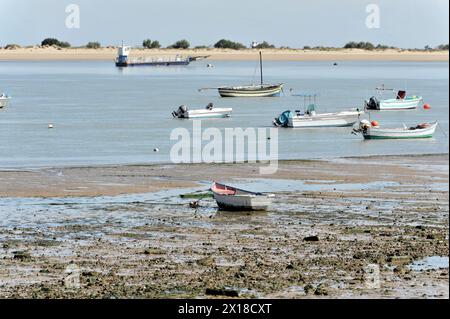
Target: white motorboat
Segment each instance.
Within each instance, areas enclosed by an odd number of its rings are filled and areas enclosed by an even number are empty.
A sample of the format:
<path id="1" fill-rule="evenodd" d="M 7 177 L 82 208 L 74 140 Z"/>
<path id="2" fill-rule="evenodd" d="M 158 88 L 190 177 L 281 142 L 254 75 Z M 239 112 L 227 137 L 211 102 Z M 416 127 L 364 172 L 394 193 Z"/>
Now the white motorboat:
<path id="1" fill-rule="evenodd" d="M 211 102 L 207 107 L 203 109 L 199 109 L 189 110 L 187 106 L 183 105 L 178 108 L 178 110 L 172 113 L 173 117 L 183 119 L 209 118 L 223 118 L 230 117 L 233 110 L 232 108 L 216 108 Z"/>
<path id="2" fill-rule="evenodd" d="M 270 206 L 275 195 L 268 195 L 260 193 L 243 190 L 222 184 L 214 182 L 211 188 L 215 199 L 220 209 L 226 210 L 241 211 L 262 211 L 267 210 Z"/>
<path id="3" fill-rule="evenodd" d="M 307 99 L 309 104 L 305 112 L 298 110 L 294 112 L 289 110 L 282 113 L 279 117 L 274 120 L 274 125 L 279 127 L 302 128 L 325 127 L 341 127 L 352 126 L 359 121 L 360 117 L 364 112 L 357 109 L 339 112 L 329 113 L 317 113 L 316 110 L 316 103 L 315 103 L 317 95 L 302 95 L 305 99 L 305 105 Z M 311 103 L 313 98 L 315 102 Z"/>
<path id="4" fill-rule="evenodd" d="M 11 99 L 11 97 L 10 97 L 4 93 L 0 95 L 0 109 L 6 107 L 7 107 L 8 104 Z"/>

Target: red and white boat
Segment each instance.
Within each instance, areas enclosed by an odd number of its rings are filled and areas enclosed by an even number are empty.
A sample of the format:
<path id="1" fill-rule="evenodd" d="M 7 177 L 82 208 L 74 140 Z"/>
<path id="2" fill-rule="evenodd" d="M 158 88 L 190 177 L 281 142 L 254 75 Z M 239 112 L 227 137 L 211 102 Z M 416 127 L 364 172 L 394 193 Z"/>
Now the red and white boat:
<path id="1" fill-rule="evenodd" d="M 243 190 L 215 182 L 214 182 L 211 188 L 215 199 L 220 209 L 226 210 L 255 211 L 262 211 L 267 210 L 270 206 L 272 202 L 274 195 L 271 195 Z"/>

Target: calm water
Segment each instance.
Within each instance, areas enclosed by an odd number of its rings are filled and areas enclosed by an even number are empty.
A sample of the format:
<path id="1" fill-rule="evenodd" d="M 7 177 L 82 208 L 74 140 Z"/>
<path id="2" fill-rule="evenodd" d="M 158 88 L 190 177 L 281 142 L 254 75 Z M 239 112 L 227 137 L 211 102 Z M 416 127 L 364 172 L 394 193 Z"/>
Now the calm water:
<path id="1" fill-rule="evenodd" d="M 169 153 L 174 142 L 169 140 L 171 129 L 178 127 L 192 128 L 192 122 L 172 119 L 171 112 L 183 103 L 197 109 L 211 102 L 220 107 L 234 107 L 233 118 L 203 121 L 203 127 L 217 127 L 221 129 L 229 127 L 271 127 L 272 119 L 286 109 L 303 109 L 303 99 L 286 94 L 279 98 L 221 99 L 215 91 L 198 92 L 197 88 L 258 82 L 256 62 L 225 62 L 213 61 L 215 68 L 206 68 L 206 62 L 195 63 L 188 67 L 115 69 L 112 62 L 0 62 L 0 92 L 5 91 L 14 97 L 10 106 L 0 112 L 0 168 L 72 165 L 118 164 L 169 162 Z M 449 86 L 448 63 L 386 62 L 341 62 L 334 68 L 331 62 L 265 62 L 266 82 L 284 82 L 287 89 L 293 88 L 298 92 L 319 93 L 319 112 L 334 111 L 363 106 L 363 101 L 376 93 L 372 89 L 383 83 L 390 87 L 405 88 L 413 95 L 423 95 L 432 110 L 398 111 L 372 113 L 371 118 L 379 121 L 384 126 L 414 125 L 421 122 L 439 120 L 441 126 L 432 140 L 363 141 L 361 137 L 350 134 L 352 128 L 294 130 L 279 129 L 279 154 L 281 159 L 314 158 L 386 154 L 448 153 Z M 53 131 L 47 128 L 49 123 L 55 124 Z M 160 153 L 153 152 L 154 148 L 160 148 Z"/>

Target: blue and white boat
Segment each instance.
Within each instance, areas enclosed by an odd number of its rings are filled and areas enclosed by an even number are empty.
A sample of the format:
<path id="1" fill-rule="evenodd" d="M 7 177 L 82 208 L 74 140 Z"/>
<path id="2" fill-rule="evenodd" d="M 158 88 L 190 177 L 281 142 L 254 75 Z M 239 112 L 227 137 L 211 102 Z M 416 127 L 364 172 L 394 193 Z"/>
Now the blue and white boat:
<path id="1" fill-rule="evenodd" d="M 304 94 L 306 95 L 298 94 L 293 95 L 304 97 L 304 102 L 307 106 L 305 111 L 297 110 L 293 112 L 289 110 L 284 112 L 274 119 L 273 124 L 278 127 L 301 128 L 337 127 L 343 127 L 352 126 L 359 121 L 360 117 L 365 113 L 357 109 L 330 113 L 316 113 L 316 102 L 317 94 Z"/>
<path id="2" fill-rule="evenodd" d="M 423 102 L 423 98 L 420 96 L 407 96 L 406 91 L 402 90 L 397 91 L 393 89 L 386 89 L 384 85 L 376 90 L 380 92 L 380 99 L 374 96 L 370 98 L 370 100 L 365 102 L 366 109 L 371 110 L 402 110 L 413 109 L 418 108 L 419 104 Z M 387 91 L 396 92 L 396 97 L 389 99 L 382 99 L 382 91 Z"/>

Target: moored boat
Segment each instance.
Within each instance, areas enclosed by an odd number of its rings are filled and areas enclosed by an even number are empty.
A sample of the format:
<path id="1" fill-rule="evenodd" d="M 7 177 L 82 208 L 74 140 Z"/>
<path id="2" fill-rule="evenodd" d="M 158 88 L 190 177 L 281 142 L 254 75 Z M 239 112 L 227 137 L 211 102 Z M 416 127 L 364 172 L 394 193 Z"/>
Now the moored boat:
<path id="1" fill-rule="evenodd" d="M 198 91 L 212 89 L 217 89 L 221 97 L 275 97 L 280 96 L 283 89 L 283 84 L 264 84 L 263 69 L 262 57 L 262 53 L 260 51 L 260 84 L 256 84 L 237 86 L 223 86 L 215 88 L 203 88 Z"/>
<path id="2" fill-rule="evenodd" d="M 226 210 L 241 211 L 263 211 L 268 209 L 272 203 L 273 195 L 268 195 L 260 193 L 248 191 L 236 188 L 215 182 L 214 182 L 211 188 L 215 199 L 220 209 Z"/>
<path id="3" fill-rule="evenodd" d="M 370 100 L 366 101 L 365 104 L 366 109 L 373 110 L 401 110 L 414 109 L 418 107 L 421 102 L 423 102 L 423 98 L 419 96 L 407 96 L 406 91 L 402 90 L 396 92 L 396 98 L 386 99 L 381 98 L 381 92 L 386 91 L 390 91 L 395 92 L 395 89 L 386 89 L 384 85 L 376 90 L 380 93 L 380 99 L 374 96 L 370 98 Z"/>
<path id="4" fill-rule="evenodd" d="M 183 105 L 178 108 L 178 110 L 172 113 L 173 117 L 182 119 L 205 118 L 221 118 L 230 117 L 233 110 L 232 108 L 216 108 L 211 102 L 203 109 L 199 109 L 189 110 L 187 106 Z"/>
<path id="5" fill-rule="evenodd" d="M 142 57 L 131 59 L 129 56 L 131 52 L 131 47 L 122 45 L 122 46 L 118 48 L 118 56 L 115 61 L 116 67 L 123 67 L 146 66 L 187 66 L 192 62 L 208 58 L 210 56 L 193 56 L 183 57 L 178 55 L 174 57 L 170 58 L 161 57 L 155 58 L 148 58 Z"/>
<path id="6" fill-rule="evenodd" d="M 4 93 L 0 95 L 0 109 L 6 107 L 7 107 L 8 104 L 11 98 L 12 97 L 10 97 Z"/>
<path id="7" fill-rule="evenodd" d="M 230 87 L 219 87 L 218 91 L 221 97 L 275 97 L 280 95 L 284 84 L 277 84 L 273 85 L 267 84 L 261 84 L 259 85 L 253 85 Z"/>
<path id="8" fill-rule="evenodd" d="M 296 95 L 305 97 L 305 105 L 308 99 L 308 105 L 304 113 L 303 111 L 297 110 L 293 112 L 289 110 L 284 112 L 277 118 L 273 122 L 275 126 L 283 127 L 296 128 L 330 127 L 341 127 L 352 126 L 359 121 L 360 117 L 364 112 L 357 109 L 339 112 L 329 113 L 316 113 L 316 99 L 317 95 Z"/>
<path id="9" fill-rule="evenodd" d="M 428 138 L 432 138 L 437 128 L 438 122 L 428 123 L 423 123 L 415 126 L 409 127 L 405 125 L 400 128 L 381 128 L 377 126 L 374 127 L 368 120 L 361 121 L 360 126 L 358 130 L 354 130 L 355 133 L 361 133 L 365 139 L 369 140 L 372 139 L 405 139 Z"/>

